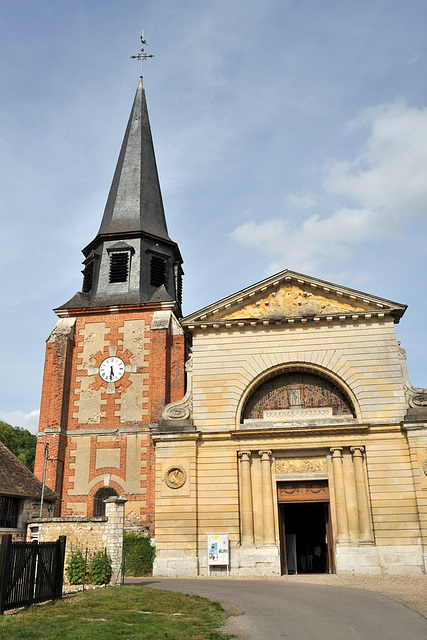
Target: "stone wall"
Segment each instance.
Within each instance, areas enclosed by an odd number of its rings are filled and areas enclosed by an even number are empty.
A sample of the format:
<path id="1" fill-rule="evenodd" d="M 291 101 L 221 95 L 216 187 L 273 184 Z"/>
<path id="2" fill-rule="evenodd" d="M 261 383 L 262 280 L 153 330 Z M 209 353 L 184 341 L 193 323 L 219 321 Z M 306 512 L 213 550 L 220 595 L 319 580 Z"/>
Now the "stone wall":
<path id="1" fill-rule="evenodd" d="M 106 548 L 112 560 L 112 566 L 113 572 L 111 581 L 112 585 L 121 583 L 121 576 L 123 544 L 124 512 L 125 498 L 113 496 L 105 500 L 106 506 L 106 517 L 98 517 L 34 518 L 27 524 L 27 539 L 37 539 L 41 542 L 57 540 L 60 535 L 66 535 L 66 557 L 73 547 L 78 547 L 84 551 L 87 547 L 91 553 Z"/>
<path id="2" fill-rule="evenodd" d="M 262 326 L 222 329 L 207 329 L 194 333 L 193 340 L 193 416 L 195 427 L 201 431 L 239 428 L 240 414 L 246 394 L 253 384 L 266 374 L 282 367 L 308 367 L 322 371 L 344 386 L 354 402 L 358 420 L 368 422 L 398 422 L 403 419 L 407 409 L 404 393 L 402 373 L 402 362 L 395 336 L 393 320 L 384 319 L 376 321 L 353 323 L 349 320 L 338 323 Z"/>

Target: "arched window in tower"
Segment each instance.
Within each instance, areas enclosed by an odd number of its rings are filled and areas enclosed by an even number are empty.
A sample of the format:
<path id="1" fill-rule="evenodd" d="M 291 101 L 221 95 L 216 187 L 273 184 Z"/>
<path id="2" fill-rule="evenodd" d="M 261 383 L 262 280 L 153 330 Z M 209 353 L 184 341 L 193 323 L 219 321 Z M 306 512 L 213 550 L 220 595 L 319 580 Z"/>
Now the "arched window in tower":
<path id="1" fill-rule="evenodd" d="M 283 372 L 274 375 L 261 382 L 250 395 L 245 404 L 242 413 L 242 421 L 246 419 L 253 420 L 282 418 L 298 415 L 304 418 L 304 411 L 309 410 L 306 415 L 332 416 L 342 416 L 355 417 L 355 411 L 352 403 L 346 392 L 331 379 L 316 372 L 301 369 Z"/>
<path id="2" fill-rule="evenodd" d="M 105 505 L 104 500 L 107 498 L 118 495 L 114 489 L 110 487 L 103 487 L 97 491 L 94 497 L 94 501 L 93 516 L 105 516 Z"/>

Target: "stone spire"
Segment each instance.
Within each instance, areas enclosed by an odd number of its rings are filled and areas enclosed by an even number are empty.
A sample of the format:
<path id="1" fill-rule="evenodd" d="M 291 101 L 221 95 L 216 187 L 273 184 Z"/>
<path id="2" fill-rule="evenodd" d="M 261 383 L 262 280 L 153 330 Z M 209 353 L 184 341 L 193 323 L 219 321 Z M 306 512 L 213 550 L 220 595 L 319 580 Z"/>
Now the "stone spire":
<path id="1" fill-rule="evenodd" d="M 149 302 L 177 303 L 180 309 L 181 297 L 182 259 L 177 244 L 172 241 L 168 234 L 161 193 L 143 84 L 141 78 L 136 93 L 99 231 L 94 240 L 82 251 L 85 257 L 83 287 L 69 302 L 56 310 L 117 305 L 142 304 Z"/>

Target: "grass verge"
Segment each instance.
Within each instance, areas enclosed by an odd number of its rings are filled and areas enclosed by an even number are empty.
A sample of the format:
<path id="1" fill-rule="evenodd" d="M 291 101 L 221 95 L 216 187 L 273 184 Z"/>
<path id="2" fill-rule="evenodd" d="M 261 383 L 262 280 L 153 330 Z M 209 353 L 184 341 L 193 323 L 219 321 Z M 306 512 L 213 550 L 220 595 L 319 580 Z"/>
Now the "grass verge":
<path id="1" fill-rule="evenodd" d="M 12 615 L 0 615 L 0 640 L 114 640 L 118 638 L 126 640 L 223 640 L 230 637 L 215 630 L 223 624 L 228 616 L 219 604 L 200 597 L 167 591 L 134 586 L 121 586 L 77 595 L 51 604 L 35 606 Z"/>

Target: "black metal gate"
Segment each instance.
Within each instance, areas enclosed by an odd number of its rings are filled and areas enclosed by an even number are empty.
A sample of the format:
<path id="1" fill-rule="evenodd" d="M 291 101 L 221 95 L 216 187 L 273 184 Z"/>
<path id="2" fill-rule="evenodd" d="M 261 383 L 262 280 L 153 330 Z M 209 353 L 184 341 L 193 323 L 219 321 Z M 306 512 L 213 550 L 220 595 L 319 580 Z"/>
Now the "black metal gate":
<path id="1" fill-rule="evenodd" d="M 0 614 L 6 610 L 21 607 L 48 600 L 62 598 L 62 591 L 66 536 L 60 536 L 56 542 L 12 542 L 12 535 L 3 535 L 0 550 Z"/>

